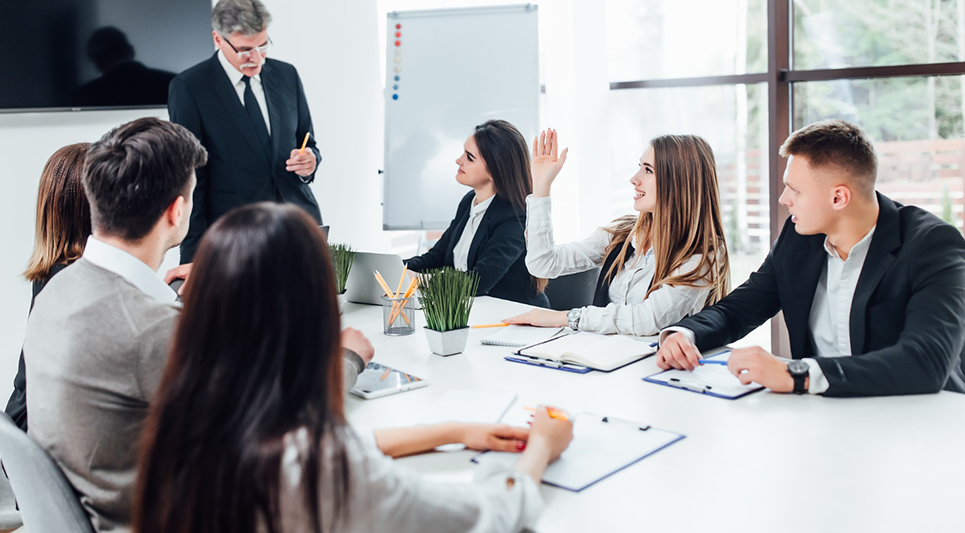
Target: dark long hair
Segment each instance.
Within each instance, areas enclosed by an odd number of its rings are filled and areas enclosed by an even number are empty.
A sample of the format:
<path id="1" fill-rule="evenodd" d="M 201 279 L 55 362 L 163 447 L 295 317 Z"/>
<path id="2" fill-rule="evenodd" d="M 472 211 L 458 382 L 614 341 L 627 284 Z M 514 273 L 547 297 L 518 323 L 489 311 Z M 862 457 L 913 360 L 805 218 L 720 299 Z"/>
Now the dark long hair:
<path id="1" fill-rule="evenodd" d="M 37 202 L 34 248 L 24 275 L 30 282 L 49 278 L 51 269 L 56 263 L 67 264 L 81 257 L 85 248 L 87 239 L 92 234 L 90 206 L 82 185 L 83 170 L 90 143 L 77 143 L 60 148 L 50 158 L 42 171 L 38 193 Z"/>
<path id="2" fill-rule="evenodd" d="M 532 175 L 529 150 L 525 139 L 515 126 L 504 120 L 490 120 L 475 127 L 474 138 L 479 152 L 494 183 L 497 196 L 511 204 L 519 217 L 525 216 L 526 208 L 525 199 L 532 191 Z M 544 291 L 548 280 L 532 277 L 533 284 L 539 293 Z"/>
<path id="3" fill-rule="evenodd" d="M 309 441 L 302 464 L 305 504 L 318 532 L 322 523 L 337 524 L 349 488 L 340 350 L 340 325 L 332 265 L 323 235 L 312 219 L 297 207 L 262 203 L 235 209 L 213 225 L 202 239 L 192 272 L 191 283 L 166 368 L 142 436 L 140 466 L 134 505 L 134 531 L 141 533 L 253 533 L 262 522 L 270 533 L 280 531 L 280 474 L 285 434 L 305 427 Z M 335 515 L 322 518 L 319 506 L 319 479 L 334 487 L 332 505 Z M 320 461 L 321 444 L 330 460 Z"/>

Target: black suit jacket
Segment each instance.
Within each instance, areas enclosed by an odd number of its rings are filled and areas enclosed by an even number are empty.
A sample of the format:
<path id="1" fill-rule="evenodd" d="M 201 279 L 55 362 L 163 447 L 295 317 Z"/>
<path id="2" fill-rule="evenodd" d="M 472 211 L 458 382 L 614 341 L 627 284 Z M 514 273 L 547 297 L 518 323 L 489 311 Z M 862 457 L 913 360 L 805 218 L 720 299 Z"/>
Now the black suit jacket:
<path id="1" fill-rule="evenodd" d="M 282 200 L 302 207 L 321 225 L 322 220 L 318 205 L 309 185 L 315 175 L 304 179 L 284 169 L 291 150 L 300 147 L 306 132 L 312 132 L 308 145 L 320 163 L 321 158 L 315 144 L 310 113 L 299 76 L 292 65 L 267 58 L 261 72 L 270 122 L 272 152 L 269 156 L 262 147 L 243 105 L 216 55 L 209 59 L 183 72 L 170 82 L 168 108 L 171 121 L 183 125 L 195 134 L 208 151 L 208 164 L 197 171 L 197 185 L 194 195 L 194 205 L 188 233 L 181 247 L 181 263 L 191 262 L 200 240 L 207 227 L 231 209 L 254 202 Z"/>
<path id="2" fill-rule="evenodd" d="M 965 393 L 962 360 L 965 343 L 965 241 L 958 230 L 916 206 L 904 206 L 878 193 L 879 218 L 854 295 L 850 318 L 852 357 L 816 359 L 830 384 L 825 396 L 857 396 L 932 393 L 943 389 Z M 796 358 L 815 357 L 815 345 L 808 325 L 814 294 L 829 257 L 824 249 L 825 235 L 799 236 L 789 219 L 761 267 L 743 284 L 717 304 L 676 324 L 694 331 L 699 349 L 704 350 L 736 341 L 783 309 L 788 329 L 792 357 Z"/>
<path id="3" fill-rule="evenodd" d="M 549 307 L 549 301 L 545 294 L 537 292 L 525 264 L 525 213 L 518 213 L 509 202 L 504 200 L 497 194 L 483 216 L 470 247 L 468 257 L 468 269 L 477 273 L 480 279 L 477 295 L 485 295 L 542 307 Z M 408 259 L 407 264 L 409 269 L 418 272 L 441 267 L 454 265 L 454 249 L 468 221 L 475 192 L 469 192 L 461 201 L 453 220 L 438 242 L 426 254 Z"/>

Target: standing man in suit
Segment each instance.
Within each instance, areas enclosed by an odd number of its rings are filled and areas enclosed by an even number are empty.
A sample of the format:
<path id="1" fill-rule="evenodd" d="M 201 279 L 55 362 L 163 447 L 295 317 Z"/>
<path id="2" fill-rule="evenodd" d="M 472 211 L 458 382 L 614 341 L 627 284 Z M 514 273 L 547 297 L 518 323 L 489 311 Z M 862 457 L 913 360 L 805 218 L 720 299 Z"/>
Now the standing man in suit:
<path id="1" fill-rule="evenodd" d="M 209 59 L 181 73 L 170 83 L 168 105 L 170 121 L 183 125 L 197 136 L 209 154 L 208 164 L 197 170 L 198 183 L 194 195 L 194 208 L 189 231 L 181 246 L 181 265 L 191 262 L 201 237 L 210 225 L 232 208 L 260 201 L 274 201 L 290 203 L 300 206 L 321 225 L 322 219 L 318 205 L 309 185 L 313 180 L 320 156 L 313 137 L 311 117 L 300 78 L 293 65 L 266 58 L 271 42 L 266 30 L 272 18 L 260 0 L 219 0 L 212 13 L 213 37 L 217 52 Z M 299 149 L 307 132 L 310 138 L 304 152 Z"/>
<path id="2" fill-rule="evenodd" d="M 733 350 L 727 368 L 744 383 L 755 382 L 777 392 L 809 393 L 830 396 L 864 396 L 933 393 L 943 390 L 965 392 L 962 358 L 965 345 L 965 242 L 959 230 L 918 207 L 902 205 L 875 191 L 877 160 L 872 144 L 860 129 L 839 119 L 814 124 L 792 133 L 780 150 L 788 160 L 780 203 L 788 208 L 791 215 L 761 267 L 743 284 L 717 304 L 662 331 L 657 363 L 660 368 L 694 369 L 699 363 L 700 351 L 720 346 L 741 338 L 780 311 L 784 312 L 793 360 L 778 358 L 759 347 Z"/>

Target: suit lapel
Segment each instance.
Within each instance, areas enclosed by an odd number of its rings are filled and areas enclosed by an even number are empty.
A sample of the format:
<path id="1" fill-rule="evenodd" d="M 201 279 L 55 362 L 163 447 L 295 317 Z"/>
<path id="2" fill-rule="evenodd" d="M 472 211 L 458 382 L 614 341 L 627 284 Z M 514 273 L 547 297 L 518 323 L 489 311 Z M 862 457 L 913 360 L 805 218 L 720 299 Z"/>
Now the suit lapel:
<path id="1" fill-rule="evenodd" d="M 467 261 L 468 268 L 473 268 L 480 247 L 483 239 L 488 237 L 489 230 L 489 224 L 496 212 L 502 207 L 500 198 L 496 194 L 480 221 L 479 227 L 475 233 L 469 249 Z M 472 208 L 470 207 L 469 213 L 472 214 Z M 467 217 L 467 224 L 469 218 Z"/>
<path id="2" fill-rule="evenodd" d="M 791 353 L 811 355 L 812 350 L 809 342 L 810 314 L 813 304 L 814 296 L 818 283 L 827 263 L 827 254 L 823 247 L 823 238 L 812 237 L 808 248 L 796 252 L 793 263 L 794 273 L 791 277 L 789 296 L 790 301 L 796 303 L 792 306 L 788 305 L 783 305 L 789 337 L 792 343 Z"/>
<path id="3" fill-rule="evenodd" d="M 472 202 L 470 201 L 467 208 L 460 215 L 456 223 L 452 229 L 452 233 L 450 236 L 446 254 L 445 264 L 450 265 L 454 264 L 454 249 L 461 237 L 468 220 L 471 213 Z M 466 263 L 470 265 L 472 263 Z"/>
<path id="4" fill-rule="evenodd" d="M 282 150 L 281 144 L 283 135 L 281 133 L 288 130 L 281 124 L 280 103 L 280 95 L 275 85 L 270 62 L 266 60 L 261 73 L 261 79 L 265 94 L 270 124 L 272 154 L 270 154 L 270 161 L 274 164 Z M 287 160 L 288 156 L 283 159 Z"/>
<path id="5" fill-rule="evenodd" d="M 250 145 L 250 152 L 267 164 L 268 160 L 262 145 L 259 141 L 249 118 L 233 86 L 224 71 L 216 54 L 209 62 L 209 74 L 213 83 L 215 92 L 219 97 L 237 126 L 239 132 L 243 135 Z"/>
<path id="6" fill-rule="evenodd" d="M 876 228 L 869 247 L 853 297 L 850 318 L 850 331 L 852 354 L 861 354 L 864 350 L 866 331 L 865 327 L 867 304 L 882 278 L 895 260 L 894 251 L 901 247 L 898 209 L 891 200 L 878 194 L 879 214 Z"/>

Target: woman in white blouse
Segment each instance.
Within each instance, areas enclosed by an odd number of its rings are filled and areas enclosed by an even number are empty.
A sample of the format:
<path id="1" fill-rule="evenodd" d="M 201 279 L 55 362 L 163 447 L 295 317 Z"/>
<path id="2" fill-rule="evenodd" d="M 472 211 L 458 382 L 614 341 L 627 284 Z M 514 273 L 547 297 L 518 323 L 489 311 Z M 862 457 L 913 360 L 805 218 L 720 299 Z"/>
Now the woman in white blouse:
<path id="1" fill-rule="evenodd" d="M 729 264 L 722 223 L 715 163 L 712 149 L 701 137 L 690 135 L 666 135 L 653 139 L 640 160 L 640 170 L 629 180 L 634 188 L 633 205 L 639 216 L 618 218 L 581 241 L 558 245 L 554 242 L 551 215 L 550 188 L 566 159 L 566 148 L 559 154 L 556 130 L 543 131 L 533 144 L 533 194 L 527 197 L 527 244 L 526 265 L 534 276 L 550 279 L 602 266 L 593 305 L 566 311 L 536 310 L 505 320 L 509 323 L 542 326 L 568 326 L 581 331 L 655 336 L 663 329 L 719 300 L 728 292 Z"/>
<path id="2" fill-rule="evenodd" d="M 572 423 L 552 417 L 544 406 L 537 410 L 530 429 L 505 426 L 454 423 L 367 431 L 349 427 L 345 418 L 341 371 L 340 326 L 332 266 L 325 241 L 315 222 L 298 207 L 261 202 L 229 212 L 205 233 L 194 264 L 190 297 L 186 299 L 164 375 L 153 400 L 143 434 L 137 489 L 134 498 L 134 531 L 141 533 L 239 533 L 374 532 L 512 532 L 534 525 L 543 505 L 538 486 L 546 466 L 560 455 L 572 438 Z M 474 483 L 450 483 L 431 480 L 397 465 L 389 458 L 424 452 L 446 443 L 462 443 L 473 449 L 521 452 L 513 467 L 478 469 Z"/>

